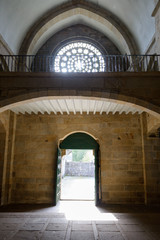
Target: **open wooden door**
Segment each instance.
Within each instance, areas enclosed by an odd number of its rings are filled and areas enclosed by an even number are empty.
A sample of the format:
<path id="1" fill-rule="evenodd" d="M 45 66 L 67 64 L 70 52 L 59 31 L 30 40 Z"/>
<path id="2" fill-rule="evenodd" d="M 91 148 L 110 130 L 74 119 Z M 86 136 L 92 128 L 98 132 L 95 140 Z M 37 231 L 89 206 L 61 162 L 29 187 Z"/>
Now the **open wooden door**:
<path id="1" fill-rule="evenodd" d="M 100 173 L 99 175 L 100 171 L 99 158 L 99 146 L 97 143 L 97 147 L 94 149 L 95 157 L 95 205 L 98 206 L 100 201 Z"/>
<path id="2" fill-rule="evenodd" d="M 56 173 L 56 181 L 55 185 L 56 183 L 55 188 L 55 206 L 60 199 L 61 183 L 61 151 L 58 147 L 57 152 L 57 158 Z"/>

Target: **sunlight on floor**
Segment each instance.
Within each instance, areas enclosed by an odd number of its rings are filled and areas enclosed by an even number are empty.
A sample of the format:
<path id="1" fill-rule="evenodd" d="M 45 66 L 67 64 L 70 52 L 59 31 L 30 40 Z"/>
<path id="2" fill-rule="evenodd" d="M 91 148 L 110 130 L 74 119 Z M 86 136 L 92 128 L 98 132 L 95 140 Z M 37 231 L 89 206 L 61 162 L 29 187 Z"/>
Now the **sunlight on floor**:
<path id="1" fill-rule="evenodd" d="M 112 213 L 108 213 L 100 212 L 100 211 L 95 205 L 94 201 L 60 201 L 59 205 L 58 206 L 59 212 L 60 212 L 64 213 L 67 220 L 87 221 L 118 221 L 118 220 Z"/>

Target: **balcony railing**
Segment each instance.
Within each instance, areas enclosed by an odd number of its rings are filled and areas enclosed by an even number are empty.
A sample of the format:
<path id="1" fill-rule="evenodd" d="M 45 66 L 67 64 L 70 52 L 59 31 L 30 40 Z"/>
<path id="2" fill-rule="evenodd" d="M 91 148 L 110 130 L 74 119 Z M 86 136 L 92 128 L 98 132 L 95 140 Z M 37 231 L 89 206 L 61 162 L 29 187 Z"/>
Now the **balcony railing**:
<path id="1" fill-rule="evenodd" d="M 80 68 L 78 72 L 112 72 L 110 73 L 117 72 L 143 72 L 156 71 L 160 71 L 160 55 L 104 55 L 99 57 L 99 61 L 100 63 L 102 57 L 103 57 L 103 61 L 104 63 L 102 68 L 98 71 L 91 67 L 89 71 L 81 71 L 81 69 Z M 57 72 L 55 66 L 55 60 L 54 56 L 49 56 L 27 55 L 0 55 L 0 72 Z M 80 59 L 84 60 L 83 59 L 84 56 L 80 56 Z M 68 72 L 72 71 L 70 68 L 70 71 L 65 71 Z"/>

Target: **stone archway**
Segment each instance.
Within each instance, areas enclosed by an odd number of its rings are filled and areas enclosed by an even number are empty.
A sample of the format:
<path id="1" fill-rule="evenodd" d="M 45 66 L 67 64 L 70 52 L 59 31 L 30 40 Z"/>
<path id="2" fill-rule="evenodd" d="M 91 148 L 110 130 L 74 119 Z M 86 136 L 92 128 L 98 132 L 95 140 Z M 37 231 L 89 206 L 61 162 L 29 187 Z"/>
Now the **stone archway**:
<path id="1" fill-rule="evenodd" d="M 94 151 L 94 155 L 95 161 L 94 159 L 95 168 L 95 172 L 94 176 L 95 180 L 95 204 L 98 205 L 100 201 L 100 195 L 101 195 L 99 191 L 100 189 L 100 171 L 99 149 L 99 145 L 97 141 L 91 135 L 84 132 L 74 132 L 76 133 L 71 133 L 64 138 L 64 139 L 60 141 L 58 153 L 57 164 L 57 168 L 56 187 L 56 202 L 59 200 L 60 196 L 61 186 L 60 188 L 61 180 L 61 168 L 62 166 L 60 149 L 70 149 L 75 150 L 73 149 L 80 150 L 89 150 L 89 149 Z"/>
<path id="2" fill-rule="evenodd" d="M 54 55 L 61 46 L 65 44 L 69 41 L 82 40 L 88 41 L 92 43 L 98 47 L 100 49 L 101 49 L 104 55 L 108 54 L 109 55 L 116 55 L 121 54 L 120 52 L 111 40 L 104 35 L 104 34 L 99 31 L 92 28 L 83 24 L 76 24 L 59 31 L 49 38 L 44 44 L 38 51 L 36 55 Z"/>
<path id="3" fill-rule="evenodd" d="M 92 96 L 87 96 L 86 91 L 80 91 L 80 97 L 78 93 L 78 91 L 76 96 L 73 96 L 75 92 L 71 90 L 67 90 L 68 95 L 65 95 L 63 90 L 50 90 L 50 94 L 53 92 L 53 95 L 49 95 L 47 91 L 35 91 L 30 93 L 24 94 L 19 95 L 9 99 L 3 100 L 0 101 L 0 112 L 3 112 L 9 109 L 15 108 L 13 107 L 23 106 L 23 104 L 25 104 L 35 102 L 39 100 L 54 99 L 63 98 L 61 99 L 70 98 L 79 97 L 79 98 L 99 100 L 105 100 L 122 104 L 135 107 L 140 109 L 158 118 L 160 118 L 160 107 L 149 102 L 141 99 L 127 96 L 115 93 L 111 93 L 105 92 L 106 93 L 99 92 L 97 91 L 92 93 Z"/>
<path id="4" fill-rule="evenodd" d="M 37 51 L 43 44 L 41 40 L 45 38 L 48 39 L 48 32 L 51 36 L 50 30 L 52 30 L 52 36 L 57 30 L 60 22 L 65 22 L 65 26 L 67 17 L 73 20 L 68 22 L 75 22 L 75 16 L 77 15 L 81 16 L 86 21 L 86 25 L 91 24 L 87 20 L 88 17 L 99 24 L 99 28 L 104 29 L 104 25 L 108 30 L 111 39 L 119 39 L 119 47 L 123 53 L 134 54 L 138 52 L 135 42 L 130 32 L 118 18 L 109 11 L 99 7 L 97 8 L 97 4 L 89 3 L 84 1 L 78 2 L 80 1 L 72 1 L 49 11 L 44 17 L 40 18 L 28 32 L 23 41 L 19 53 L 22 54 L 35 54 Z M 54 30 L 53 28 L 54 25 Z"/>

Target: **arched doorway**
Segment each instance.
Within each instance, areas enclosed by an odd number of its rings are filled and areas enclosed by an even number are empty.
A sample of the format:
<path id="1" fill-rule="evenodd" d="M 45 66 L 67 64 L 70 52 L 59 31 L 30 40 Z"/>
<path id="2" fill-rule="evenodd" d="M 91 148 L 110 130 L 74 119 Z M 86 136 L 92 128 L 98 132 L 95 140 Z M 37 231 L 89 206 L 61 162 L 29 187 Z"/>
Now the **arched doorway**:
<path id="1" fill-rule="evenodd" d="M 94 172 L 95 187 L 94 192 L 95 190 L 95 197 L 94 195 L 95 204 L 98 205 L 100 198 L 99 189 L 100 183 L 99 178 L 100 180 L 99 167 L 99 145 L 95 139 L 91 136 L 85 133 L 79 132 L 75 133 L 74 133 L 68 136 L 59 144 L 57 162 L 57 166 L 56 185 L 56 193 L 55 200 L 56 204 L 60 199 L 61 195 L 61 187 L 62 167 L 62 151 L 71 149 L 72 150 L 92 150 L 94 154 L 94 166 L 95 174 Z"/>

